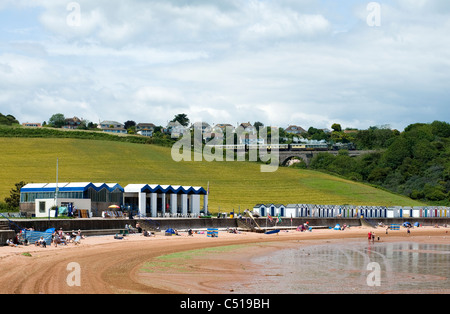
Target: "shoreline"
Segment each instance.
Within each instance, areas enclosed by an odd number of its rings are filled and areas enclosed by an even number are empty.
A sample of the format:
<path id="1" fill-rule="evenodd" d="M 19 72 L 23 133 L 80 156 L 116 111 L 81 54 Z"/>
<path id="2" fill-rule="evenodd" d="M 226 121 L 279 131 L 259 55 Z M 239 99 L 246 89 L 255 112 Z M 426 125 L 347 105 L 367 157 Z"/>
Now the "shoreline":
<path id="1" fill-rule="evenodd" d="M 260 281 L 262 286 L 266 280 L 267 282 L 284 276 L 273 267 L 267 265 L 255 264 L 254 260 L 260 257 L 267 257 L 275 251 L 304 248 L 311 246 L 353 243 L 364 244 L 368 242 L 367 235 L 371 228 L 358 227 L 349 234 L 335 234 L 341 231 L 327 230 L 313 234 L 303 232 L 303 238 L 291 238 L 287 233 L 284 239 L 271 239 L 274 241 L 249 243 L 244 247 L 235 249 L 231 251 L 196 256 L 187 263 L 188 267 L 184 269 L 174 269 L 171 273 L 161 265 L 153 265 L 153 271 L 149 274 L 137 271 L 136 278 L 146 285 L 152 285 L 152 281 L 157 283 L 155 285 L 171 291 L 171 293 L 218 294 L 246 293 L 245 288 L 253 285 L 255 281 Z M 408 235 L 405 230 L 380 235 L 380 240 L 375 240 L 374 243 L 402 243 L 406 242 L 428 244 L 450 244 L 450 239 L 447 227 L 444 232 L 439 232 L 436 228 L 430 227 L 419 231 L 414 235 Z M 255 293 L 249 288 L 250 293 Z M 376 233 L 381 234 L 381 230 Z"/>
<path id="2" fill-rule="evenodd" d="M 257 274 L 258 269 L 250 262 L 253 257 L 262 255 L 272 250 L 283 249 L 293 246 L 329 243 L 341 243 L 346 241 L 363 240 L 367 241 L 367 233 L 373 230 L 382 242 L 411 241 L 421 243 L 450 244 L 449 228 L 420 227 L 412 229 L 411 234 L 407 234 L 405 229 L 390 231 L 387 236 L 384 229 L 364 227 L 354 227 L 343 231 L 327 229 L 309 232 L 287 231 L 273 235 L 269 235 L 246 232 L 235 234 L 220 232 L 218 238 L 207 238 L 205 234 L 195 234 L 192 238 L 183 233 L 179 236 L 168 237 L 159 235 L 149 238 L 138 235 L 131 235 L 122 240 L 116 240 L 111 236 L 94 236 L 83 239 L 81 245 L 70 244 L 66 247 L 52 247 L 42 248 L 31 245 L 27 247 L 0 247 L 0 259 L 3 269 L 0 275 L 0 282 L 6 283 L 0 287 L 0 293 L 6 294 L 39 293 L 61 294 L 70 293 L 98 293 L 103 294 L 120 293 L 234 293 L 233 283 L 248 280 Z M 210 254 L 205 258 L 186 258 L 177 264 L 174 269 L 142 270 L 145 265 L 162 256 L 192 250 L 203 250 L 207 248 L 222 248 L 228 246 L 235 246 L 232 250 Z M 66 279 L 68 275 L 67 266 L 71 262 L 79 263 L 81 271 L 81 285 L 72 287 L 67 284 Z M 23 256 L 23 252 L 28 252 L 32 256 Z"/>

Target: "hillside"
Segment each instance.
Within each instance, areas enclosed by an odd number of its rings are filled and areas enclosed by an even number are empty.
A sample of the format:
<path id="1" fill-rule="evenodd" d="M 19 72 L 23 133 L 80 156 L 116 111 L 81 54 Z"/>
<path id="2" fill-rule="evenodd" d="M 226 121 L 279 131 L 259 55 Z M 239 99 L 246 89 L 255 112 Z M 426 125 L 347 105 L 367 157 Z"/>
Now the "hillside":
<path id="1" fill-rule="evenodd" d="M 12 138 L 0 138 L 0 201 L 7 197 L 11 188 L 19 181 L 32 182 L 56 182 L 56 159 L 59 158 L 59 182 L 115 182 L 124 186 L 130 183 L 164 184 L 206 186 L 210 182 L 210 192 L 209 207 L 211 211 L 226 211 L 251 208 L 258 203 L 292 203 L 392 205 L 418 205 L 422 203 L 359 183 L 311 170 L 303 170 L 287 168 L 279 168 L 275 173 L 261 173 L 259 164 L 247 162 L 173 162 L 170 148 L 160 146 L 96 140 L 48 138 Z"/>
<path id="2" fill-rule="evenodd" d="M 360 131 L 357 135 L 360 139 L 358 143 L 365 149 L 384 148 L 377 153 L 356 158 L 351 158 L 343 152 L 338 156 L 333 156 L 329 154 L 321 154 L 312 160 L 310 167 L 317 170 L 324 170 L 360 182 L 365 182 L 382 187 L 390 191 L 408 196 L 415 199 L 436 205 L 450 206 L 450 124 L 446 122 L 435 121 L 431 123 L 418 123 L 410 125 L 401 133 L 396 133 L 389 130 L 376 130 Z"/>

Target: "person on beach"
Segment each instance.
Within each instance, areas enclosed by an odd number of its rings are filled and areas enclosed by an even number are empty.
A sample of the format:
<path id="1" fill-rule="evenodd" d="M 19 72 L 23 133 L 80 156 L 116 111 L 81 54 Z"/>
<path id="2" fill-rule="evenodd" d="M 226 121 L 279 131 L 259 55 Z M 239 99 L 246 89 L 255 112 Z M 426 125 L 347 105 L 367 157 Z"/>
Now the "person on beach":
<path id="1" fill-rule="evenodd" d="M 372 242 L 374 242 L 375 238 L 375 233 L 373 232 L 372 231 L 371 236 Z"/>
<path id="2" fill-rule="evenodd" d="M 370 242 L 372 238 L 372 234 L 369 230 L 368 237 L 368 241 Z"/>
<path id="3" fill-rule="evenodd" d="M 57 246 L 57 245 L 61 243 L 60 238 L 58 233 L 57 233 L 54 235 L 53 242 L 55 246 L 56 248 Z"/>
<path id="4" fill-rule="evenodd" d="M 38 246 L 43 246 L 41 247 L 46 248 L 46 242 L 43 238 L 42 235 L 39 240 L 36 242 L 38 242 Z"/>
<path id="5" fill-rule="evenodd" d="M 151 235 L 148 231 L 144 229 L 142 235 L 145 237 L 150 237 Z"/>
<path id="6" fill-rule="evenodd" d="M 8 246 L 17 247 L 17 245 L 15 245 L 13 240 L 11 239 L 7 239 L 6 243 Z"/>

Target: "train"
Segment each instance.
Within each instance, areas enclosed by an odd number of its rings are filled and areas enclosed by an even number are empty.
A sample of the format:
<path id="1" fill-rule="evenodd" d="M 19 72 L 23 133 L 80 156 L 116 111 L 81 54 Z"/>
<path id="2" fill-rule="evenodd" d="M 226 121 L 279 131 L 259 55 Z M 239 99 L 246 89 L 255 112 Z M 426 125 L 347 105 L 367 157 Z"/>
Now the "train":
<path id="1" fill-rule="evenodd" d="M 318 141 L 316 142 L 299 143 L 283 144 L 245 144 L 211 145 L 216 149 L 229 150 L 245 152 L 252 150 L 265 150 L 269 151 L 273 150 L 284 151 L 329 151 L 331 150 L 336 151 L 344 149 L 345 150 L 356 150 L 354 143 L 341 143 L 331 144 L 326 142 Z"/>

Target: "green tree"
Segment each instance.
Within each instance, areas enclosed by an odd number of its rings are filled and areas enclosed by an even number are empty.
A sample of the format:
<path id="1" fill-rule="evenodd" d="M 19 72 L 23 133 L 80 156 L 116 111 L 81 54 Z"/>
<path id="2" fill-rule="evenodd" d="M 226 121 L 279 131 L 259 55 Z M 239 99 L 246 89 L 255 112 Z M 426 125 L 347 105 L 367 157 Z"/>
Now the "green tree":
<path id="1" fill-rule="evenodd" d="M 398 137 L 387 149 L 383 155 L 382 162 L 384 162 L 385 166 L 394 169 L 401 165 L 406 157 L 411 157 L 411 146 L 410 142 L 404 137 Z"/>
<path id="2" fill-rule="evenodd" d="M 337 132 L 341 132 L 342 130 L 342 128 L 340 124 L 336 123 L 335 123 L 330 127 L 334 130 L 333 131 Z"/>
<path id="3" fill-rule="evenodd" d="M 129 120 L 124 123 L 124 128 L 128 130 L 129 128 L 134 127 L 136 126 L 136 122 L 132 120 Z"/>
<path id="4" fill-rule="evenodd" d="M 14 210 L 19 209 L 20 199 L 20 191 L 22 187 L 26 185 L 27 184 L 23 181 L 20 182 L 15 184 L 15 187 L 11 189 L 10 193 L 10 197 L 7 197 L 4 199 L 9 208 L 13 209 Z"/>
<path id="5" fill-rule="evenodd" d="M 252 125 L 256 128 L 255 129 L 259 131 L 260 128 L 264 127 L 264 124 L 261 122 L 257 121 Z"/>
<path id="6" fill-rule="evenodd" d="M 186 114 L 182 113 L 183 114 L 177 114 L 171 122 L 178 122 L 183 126 L 188 126 L 190 121 Z"/>
<path id="7" fill-rule="evenodd" d="M 6 116 L 0 113 L 0 125 L 6 125 L 19 124 L 19 121 L 13 116 L 9 114 L 7 115 Z"/>
<path id="8" fill-rule="evenodd" d="M 435 121 L 431 124 L 432 132 L 433 134 L 440 137 L 449 138 L 450 136 L 450 124 L 446 122 L 436 121 Z"/>
<path id="9" fill-rule="evenodd" d="M 330 137 L 327 133 L 324 132 L 324 130 L 315 128 L 314 127 L 310 127 L 308 130 L 307 135 L 308 133 L 308 138 L 314 140 L 326 140 L 328 141 Z"/>
<path id="10" fill-rule="evenodd" d="M 52 115 L 48 122 L 49 125 L 55 128 L 61 128 L 65 123 L 65 117 L 63 114 L 59 113 Z"/>

